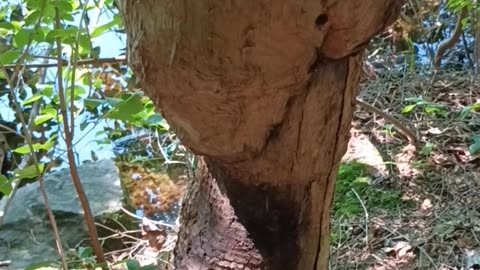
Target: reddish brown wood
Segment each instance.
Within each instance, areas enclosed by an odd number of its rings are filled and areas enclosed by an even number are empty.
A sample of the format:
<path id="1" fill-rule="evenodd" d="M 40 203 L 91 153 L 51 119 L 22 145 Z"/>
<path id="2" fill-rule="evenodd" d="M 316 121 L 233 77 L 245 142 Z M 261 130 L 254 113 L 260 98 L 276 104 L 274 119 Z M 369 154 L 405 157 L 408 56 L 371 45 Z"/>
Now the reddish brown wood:
<path id="1" fill-rule="evenodd" d="M 179 234 L 179 239 L 175 251 L 175 265 L 176 269 L 252 269 L 265 269 L 261 256 L 249 237 L 247 232 L 242 224 L 240 224 L 227 197 L 220 189 L 215 179 L 211 175 L 202 159 L 199 163 L 199 168 L 196 175 L 196 179 L 189 188 L 182 211 L 183 226 Z"/>

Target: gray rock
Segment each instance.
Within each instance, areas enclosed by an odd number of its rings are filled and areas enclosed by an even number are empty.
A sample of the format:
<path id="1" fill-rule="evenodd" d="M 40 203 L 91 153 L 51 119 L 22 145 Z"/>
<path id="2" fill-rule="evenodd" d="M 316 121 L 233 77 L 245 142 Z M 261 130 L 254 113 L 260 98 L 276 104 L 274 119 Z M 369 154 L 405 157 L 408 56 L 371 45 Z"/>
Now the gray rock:
<path id="1" fill-rule="evenodd" d="M 50 226 L 39 189 L 39 183 L 37 182 L 19 188 L 4 219 L 4 223 L 0 229 L 0 261 L 10 260 L 12 262 L 7 269 L 22 269 L 32 264 L 52 260 L 59 260 L 55 247 Z M 45 185 L 49 198 L 50 207 L 55 215 L 62 239 L 63 244 L 66 249 L 73 248 L 83 239 L 87 238 L 83 217 L 83 213 L 77 195 L 70 177 L 68 168 L 48 175 L 45 179 Z M 104 214 L 118 212 L 122 206 L 123 193 L 119 177 L 119 173 L 112 160 L 103 160 L 96 163 L 85 164 L 78 167 L 78 172 L 86 194 L 89 200 L 93 216 L 98 217 Z M 4 197 L 0 205 L 6 202 Z"/>

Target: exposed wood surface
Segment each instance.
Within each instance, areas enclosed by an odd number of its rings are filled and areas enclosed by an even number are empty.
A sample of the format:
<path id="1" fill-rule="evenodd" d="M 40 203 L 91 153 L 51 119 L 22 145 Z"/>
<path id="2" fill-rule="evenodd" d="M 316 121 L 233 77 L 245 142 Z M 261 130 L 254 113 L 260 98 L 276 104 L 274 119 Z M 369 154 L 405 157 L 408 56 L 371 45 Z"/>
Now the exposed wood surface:
<path id="1" fill-rule="evenodd" d="M 122 11 L 129 40 L 128 45 L 129 60 L 145 92 L 150 95 L 185 144 L 196 153 L 204 156 L 209 172 L 197 176 L 195 187 L 196 192 L 189 199 L 198 203 L 188 203 L 182 213 L 184 223 L 175 254 L 176 269 L 239 269 L 239 265 L 226 265 L 219 268 L 218 261 L 239 262 L 232 259 L 232 251 L 240 247 L 258 251 L 261 256 L 261 263 L 243 262 L 245 269 L 327 269 L 330 231 L 329 226 L 333 189 L 340 159 L 346 150 L 358 83 L 360 78 L 362 53 L 370 38 L 394 20 L 403 1 L 389 0 L 297 1 L 293 0 L 191 1 L 142 0 L 138 1 L 120 1 L 119 6 Z M 199 255 L 209 237 L 215 237 L 214 242 L 203 257 Z M 226 199 L 217 200 L 215 185 L 228 200 L 232 213 L 225 208 Z M 245 240 L 236 232 L 240 225 L 246 232 Z M 234 256 L 242 258 L 243 251 Z M 230 221 L 230 227 L 222 226 Z M 199 226 L 199 221 L 208 222 Z"/>

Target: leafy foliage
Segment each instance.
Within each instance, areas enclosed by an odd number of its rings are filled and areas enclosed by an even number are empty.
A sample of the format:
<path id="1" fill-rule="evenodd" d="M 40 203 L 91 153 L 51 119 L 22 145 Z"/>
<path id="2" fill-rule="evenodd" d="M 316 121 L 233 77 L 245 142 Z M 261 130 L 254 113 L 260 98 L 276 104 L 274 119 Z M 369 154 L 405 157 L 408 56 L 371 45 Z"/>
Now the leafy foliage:
<path id="1" fill-rule="evenodd" d="M 402 114 L 407 114 L 411 113 L 414 109 L 418 107 L 422 108 L 424 112 L 428 115 L 433 116 L 445 116 L 446 112 L 445 110 L 445 106 L 441 104 L 438 104 L 426 101 L 421 97 L 417 97 L 413 98 L 406 98 L 406 101 L 414 104 L 406 105 L 402 110 Z"/>
<path id="2" fill-rule="evenodd" d="M 170 132 L 169 126 L 156 109 L 152 101 L 134 86 L 135 79 L 131 71 L 122 59 L 101 59 L 101 47 L 94 45 L 97 40 L 107 34 L 116 33 L 121 38 L 122 21 L 111 0 L 99 2 L 72 0 L 27 0 L 17 5 L 13 3 L 0 4 L 0 53 L 0 99 L 6 99 L 15 117 L 10 122 L 21 123 L 20 115 L 15 113 L 18 109 L 26 120 L 33 114 L 33 122 L 27 128 L 18 123 L 14 128 L 19 132 L 26 128 L 33 130 L 33 151 L 41 159 L 43 168 L 50 168 L 60 165 L 52 163 L 60 163 L 65 152 L 61 150 L 63 134 L 62 127 L 63 120 L 60 111 L 60 98 L 54 76 L 50 75 L 49 70 L 54 71 L 59 60 L 65 67 L 62 80 L 65 84 L 65 102 L 70 105 L 68 109 L 75 119 L 70 125 L 80 127 L 77 143 L 94 132 L 98 144 L 104 144 L 129 134 L 134 134 L 136 129 L 145 129 L 161 136 Z M 0 179 L 1 193 L 8 194 L 10 189 L 8 184 L 19 177 L 36 178 L 28 167 L 21 169 L 17 165 L 9 169 L 14 170 L 8 180 Z M 9 142 L 15 163 L 19 164 L 26 157 L 32 154 L 29 146 L 23 141 Z M 62 59 L 56 59 L 55 50 L 57 38 L 61 41 L 63 54 Z M 19 74 L 18 78 L 12 78 L 21 63 L 32 67 Z M 7 79 L 15 80 L 15 89 L 11 89 Z M 56 24 L 57 13 L 61 23 Z M 170 139 L 163 143 L 168 147 Z M 174 138 L 174 134 L 170 133 L 167 137 Z M 7 114 L 0 114 L 1 120 Z"/>
<path id="3" fill-rule="evenodd" d="M 62 162 L 67 159 L 65 153 L 73 150 L 77 160 L 72 160 L 70 152 L 68 158 L 70 164 L 83 162 L 89 159 L 96 161 L 102 145 L 118 145 L 117 141 L 125 138 L 142 144 L 143 151 L 122 155 L 122 159 L 148 163 L 144 159 L 153 160 L 158 167 L 163 162 L 172 162 L 185 151 L 174 134 L 153 103 L 136 85 L 136 80 L 124 58 L 122 22 L 112 0 L 99 1 L 63 0 L 26 0 L 18 4 L 12 2 L 0 3 L 0 104 L 7 104 L 0 111 L 0 132 L 6 132 L 10 152 L 0 175 L 0 195 L 14 195 L 14 190 L 25 183 L 42 179 L 44 174 L 56 167 L 66 165 Z M 92 248 L 80 246 L 68 259 L 75 262 L 75 267 L 92 269 L 100 266 L 96 263 L 103 261 L 103 252 L 96 236 L 91 239 Z M 47 267 L 60 268 L 57 262 L 46 262 L 33 265 L 28 269 L 41 269 Z M 130 260 L 125 262 L 128 269 L 153 269 L 148 267 L 141 267 L 137 262 Z M 66 257 L 59 247 L 63 269 L 67 266 Z M 140 134 L 149 134 L 149 140 L 140 140 Z M 112 51 L 111 46 L 117 38 L 118 48 Z M 80 144 L 88 145 L 88 148 L 75 147 Z"/>

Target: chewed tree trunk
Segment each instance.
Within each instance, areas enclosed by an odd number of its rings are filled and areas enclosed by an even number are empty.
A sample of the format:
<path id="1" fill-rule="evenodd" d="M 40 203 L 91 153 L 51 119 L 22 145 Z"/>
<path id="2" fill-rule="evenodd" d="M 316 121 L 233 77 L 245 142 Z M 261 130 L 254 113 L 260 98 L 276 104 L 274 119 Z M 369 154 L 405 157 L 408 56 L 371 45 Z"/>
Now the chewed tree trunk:
<path id="1" fill-rule="evenodd" d="M 363 48 L 373 36 L 394 20 L 403 1 L 397 0 L 340 0 L 336 1 L 298 0 L 213 0 L 207 1 L 125 0 L 118 3 L 123 15 L 128 37 L 129 60 L 145 92 L 154 100 L 185 145 L 197 154 L 204 156 L 182 210 L 182 226 L 175 252 L 175 269 L 328 269 L 330 214 L 334 185 L 340 159 L 346 150 L 358 83 L 360 78 Z"/>

